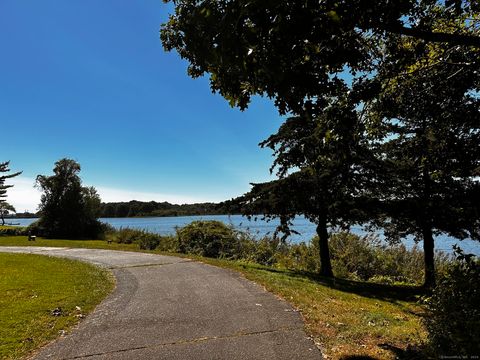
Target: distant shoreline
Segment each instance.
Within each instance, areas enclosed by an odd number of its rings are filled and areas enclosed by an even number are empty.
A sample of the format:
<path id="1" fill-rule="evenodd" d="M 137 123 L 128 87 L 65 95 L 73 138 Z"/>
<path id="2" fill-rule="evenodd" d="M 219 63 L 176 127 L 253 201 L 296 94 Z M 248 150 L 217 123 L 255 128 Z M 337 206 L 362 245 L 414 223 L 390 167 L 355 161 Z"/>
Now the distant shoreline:
<path id="1" fill-rule="evenodd" d="M 240 207 L 235 200 L 229 200 L 218 203 L 210 203 L 178 204 L 172 204 L 168 202 L 158 202 L 152 201 L 148 202 L 132 200 L 127 202 L 115 202 L 101 203 L 99 209 L 99 218 L 137 218 L 160 217 L 204 216 L 219 215 L 241 215 Z M 33 213 L 26 211 L 26 212 L 9 215 L 8 219 L 23 218 L 39 218 L 38 213 Z"/>
<path id="2" fill-rule="evenodd" d="M 225 216 L 238 215 L 243 215 L 240 213 L 200 213 L 202 214 L 196 213 L 179 213 L 175 214 L 170 214 L 148 215 L 124 216 L 100 216 L 99 219 L 106 218 L 126 219 L 141 218 L 148 218 L 169 217 L 176 217 L 199 216 L 208 216 L 221 215 Z M 10 219 L 39 219 L 38 215 L 33 216 L 5 216 L 5 220 Z"/>

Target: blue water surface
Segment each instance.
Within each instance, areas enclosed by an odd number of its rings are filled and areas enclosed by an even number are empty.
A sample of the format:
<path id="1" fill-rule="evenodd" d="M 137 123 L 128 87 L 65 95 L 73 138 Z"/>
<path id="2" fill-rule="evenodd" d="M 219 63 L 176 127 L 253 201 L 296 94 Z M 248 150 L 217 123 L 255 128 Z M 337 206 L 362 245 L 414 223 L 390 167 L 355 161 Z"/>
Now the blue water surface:
<path id="1" fill-rule="evenodd" d="M 240 215 L 206 215 L 204 216 L 160 217 L 128 218 L 101 218 L 100 220 L 111 225 L 117 229 L 126 227 L 145 230 L 163 235 L 167 235 L 174 234 L 177 227 L 182 227 L 196 220 L 218 220 L 231 225 L 235 228 L 241 230 L 247 230 L 252 234 L 259 238 L 266 235 L 272 235 L 279 222 L 274 220 L 267 222 L 260 219 L 255 220 L 250 220 Z M 435 242 L 436 250 L 440 250 L 448 253 L 452 253 L 452 248 L 454 244 L 458 244 L 466 253 L 472 253 L 480 257 L 480 242 L 472 240 L 465 240 L 461 241 L 447 236 L 437 236 Z M 302 241 L 307 242 L 315 235 L 315 225 L 302 217 L 297 217 L 293 222 L 293 229 L 299 233 L 290 236 L 288 240 L 294 243 L 298 243 Z M 27 226 L 37 219 L 8 219 L 12 222 L 21 226 Z M 411 237 L 403 240 L 404 244 L 409 248 L 413 247 L 415 243 Z M 366 233 L 359 227 L 354 227 L 350 230 L 355 234 L 363 235 Z"/>

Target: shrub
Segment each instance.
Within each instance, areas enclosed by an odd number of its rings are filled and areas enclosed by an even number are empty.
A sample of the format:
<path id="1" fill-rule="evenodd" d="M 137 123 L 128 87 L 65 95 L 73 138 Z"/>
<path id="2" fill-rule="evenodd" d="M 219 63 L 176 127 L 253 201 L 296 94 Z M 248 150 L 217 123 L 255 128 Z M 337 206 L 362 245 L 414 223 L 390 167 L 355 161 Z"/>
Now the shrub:
<path id="1" fill-rule="evenodd" d="M 320 264 L 318 242 L 318 237 L 314 237 L 310 243 L 306 243 L 302 242 L 298 244 L 292 244 L 288 245 L 288 252 L 281 254 L 277 256 L 279 266 L 288 268 L 289 269 L 312 272 L 318 272 L 320 268 Z"/>
<path id="2" fill-rule="evenodd" d="M 149 233 L 143 232 L 143 233 L 136 241 L 136 242 L 139 246 L 140 249 L 147 250 L 152 250 L 156 249 L 158 245 L 159 245 L 161 240 L 161 236 L 156 234 Z"/>
<path id="3" fill-rule="evenodd" d="M 234 258 L 248 261 L 253 262 L 257 262 L 256 250 L 257 252 L 257 241 L 251 233 L 247 231 L 235 231 L 235 235 L 237 239 L 237 249 Z"/>
<path id="4" fill-rule="evenodd" d="M 169 237 L 163 237 L 160 235 L 141 230 L 129 228 L 121 228 L 121 229 L 112 231 L 108 234 L 108 238 L 113 241 L 118 243 L 127 244 L 138 244 L 139 248 L 145 250 L 153 250 L 160 246 L 164 240 Z"/>
<path id="5" fill-rule="evenodd" d="M 232 228 L 219 221 L 195 221 L 177 230 L 178 244 L 179 251 L 183 253 L 190 253 L 208 257 L 221 258 L 225 257 L 228 258 L 234 257 L 239 247 L 239 240 Z"/>
<path id="6" fill-rule="evenodd" d="M 456 260 L 449 266 L 444 275 L 438 281 L 437 285 L 434 289 L 432 295 L 427 301 L 428 315 L 425 319 L 425 324 L 429 334 L 430 345 L 436 354 L 445 356 L 452 355 L 459 356 L 480 355 L 480 306 L 480 262 L 472 255 L 466 255 L 456 246 Z"/>
<path id="7" fill-rule="evenodd" d="M 111 234 L 111 240 L 118 243 L 126 244 L 130 244 L 138 242 L 141 238 L 145 232 L 142 230 L 133 229 L 126 227 L 128 228 L 122 228 Z"/>
<path id="8" fill-rule="evenodd" d="M 17 236 L 26 235 L 27 233 L 26 227 L 14 226 L 0 226 L 0 236 Z"/>
<path id="9" fill-rule="evenodd" d="M 270 266 L 275 264 L 278 261 L 277 258 L 281 253 L 279 254 L 280 241 L 278 238 L 264 237 L 259 240 L 253 240 L 253 252 L 249 258 L 250 260 L 262 265 L 266 265 Z"/>
<path id="10" fill-rule="evenodd" d="M 367 280 L 377 274 L 378 265 L 376 259 L 375 244 L 379 243 L 378 238 L 370 236 L 360 236 L 346 232 L 341 232 L 330 236 L 330 248 L 332 265 L 338 277 L 350 277 L 353 275 L 356 279 Z"/>
<path id="11" fill-rule="evenodd" d="M 166 252 L 170 252 L 174 253 L 175 252 L 179 252 L 178 240 L 176 236 L 172 236 L 168 235 L 170 236 L 160 236 L 160 241 L 156 248 L 158 250 Z"/>
<path id="12" fill-rule="evenodd" d="M 375 264 L 377 270 L 372 281 L 392 284 L 401 282 L 402 283 L 419 284 L 423 281 L 424 267 L 424 257 L 423 252 L 416 245 L 409 249 L 408 250 L 404 244 L 397 244 L 393 245 L 379 245 L 375 250 L 376 257 L 375 260 Z M 381 281 L 382 278 L 386 281 Z"/>
<path id="13" fill-rule="evenodd" d="M 87 223 L 82 224 L 82 229 L 79 234 L 81 233 L 81 236 L 74 236 L 70 234 L 53 231 L 41 221 L 37 220 L 31 224 L 26 228 L 25 235 L 30 234 L 47 238 L 52 238 L 85 239 L 104 239 L 106 235 L 111 229 L 112 227 L 109 225 L 96 220 L 93 220 Z"/>
<path id="14" fill-rule="evenodd" d="M 105 239 L 106 238 L 117 231 L 113 226 L 109 224 L 104 222 L 100 222 L 101 230 L 101 239 Z"/>

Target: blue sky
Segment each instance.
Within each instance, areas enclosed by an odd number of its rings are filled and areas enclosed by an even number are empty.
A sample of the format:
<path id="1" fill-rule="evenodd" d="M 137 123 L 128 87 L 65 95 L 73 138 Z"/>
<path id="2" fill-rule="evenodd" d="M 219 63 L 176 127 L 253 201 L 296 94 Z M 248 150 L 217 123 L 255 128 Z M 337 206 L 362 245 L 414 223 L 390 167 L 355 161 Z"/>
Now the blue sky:
<path id="1" fill-rule="evenodd" d="M 9 198 L 19 211 L 34 210 L 38 202 L 38 193 L 31 188 L 36 174 L 50 174 L 56 160 L 67 157 L 77 160 L 82 166 L 81 176 L 85 184 L 97 187 L 105 201 L 123 201 L 133 199 L 178 202 L 219 201 L 240 195 L 249 190 L 249 182 L 267 181 L 272 158 L 270 150 L 258 148 L 258 143 L 276 130 L 281 120 L 270 100 L 257 98 L 245 112 L 230 108 L 222 96 L 211 94 L 207 79 L 190 79 L 186 73 L 186 63 L 175 53 L 165 53 L 159 39 L 160 24 L 166 21 L 171 7 L 158 0 L 127 1 L 109 0 L 30 1 L 0 0 L 0 121 L 2 132 L 1 161 L 10 160 L 12 169 L 23 170 L 22 177 L 15 180 L 16 186 L 9 191 Z"/>

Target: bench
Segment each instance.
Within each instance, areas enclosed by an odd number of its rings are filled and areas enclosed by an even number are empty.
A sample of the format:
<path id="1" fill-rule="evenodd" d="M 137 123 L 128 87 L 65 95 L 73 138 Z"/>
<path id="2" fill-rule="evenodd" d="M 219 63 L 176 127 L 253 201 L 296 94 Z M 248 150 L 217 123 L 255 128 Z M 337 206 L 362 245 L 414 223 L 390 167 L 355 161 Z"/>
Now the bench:
<path id="1" fill-rule="evenodd" d="M 36 236 L 34 235 L 29 235 L 28 237 L 28 241 L 35 241 L 36 240 Z"/>

